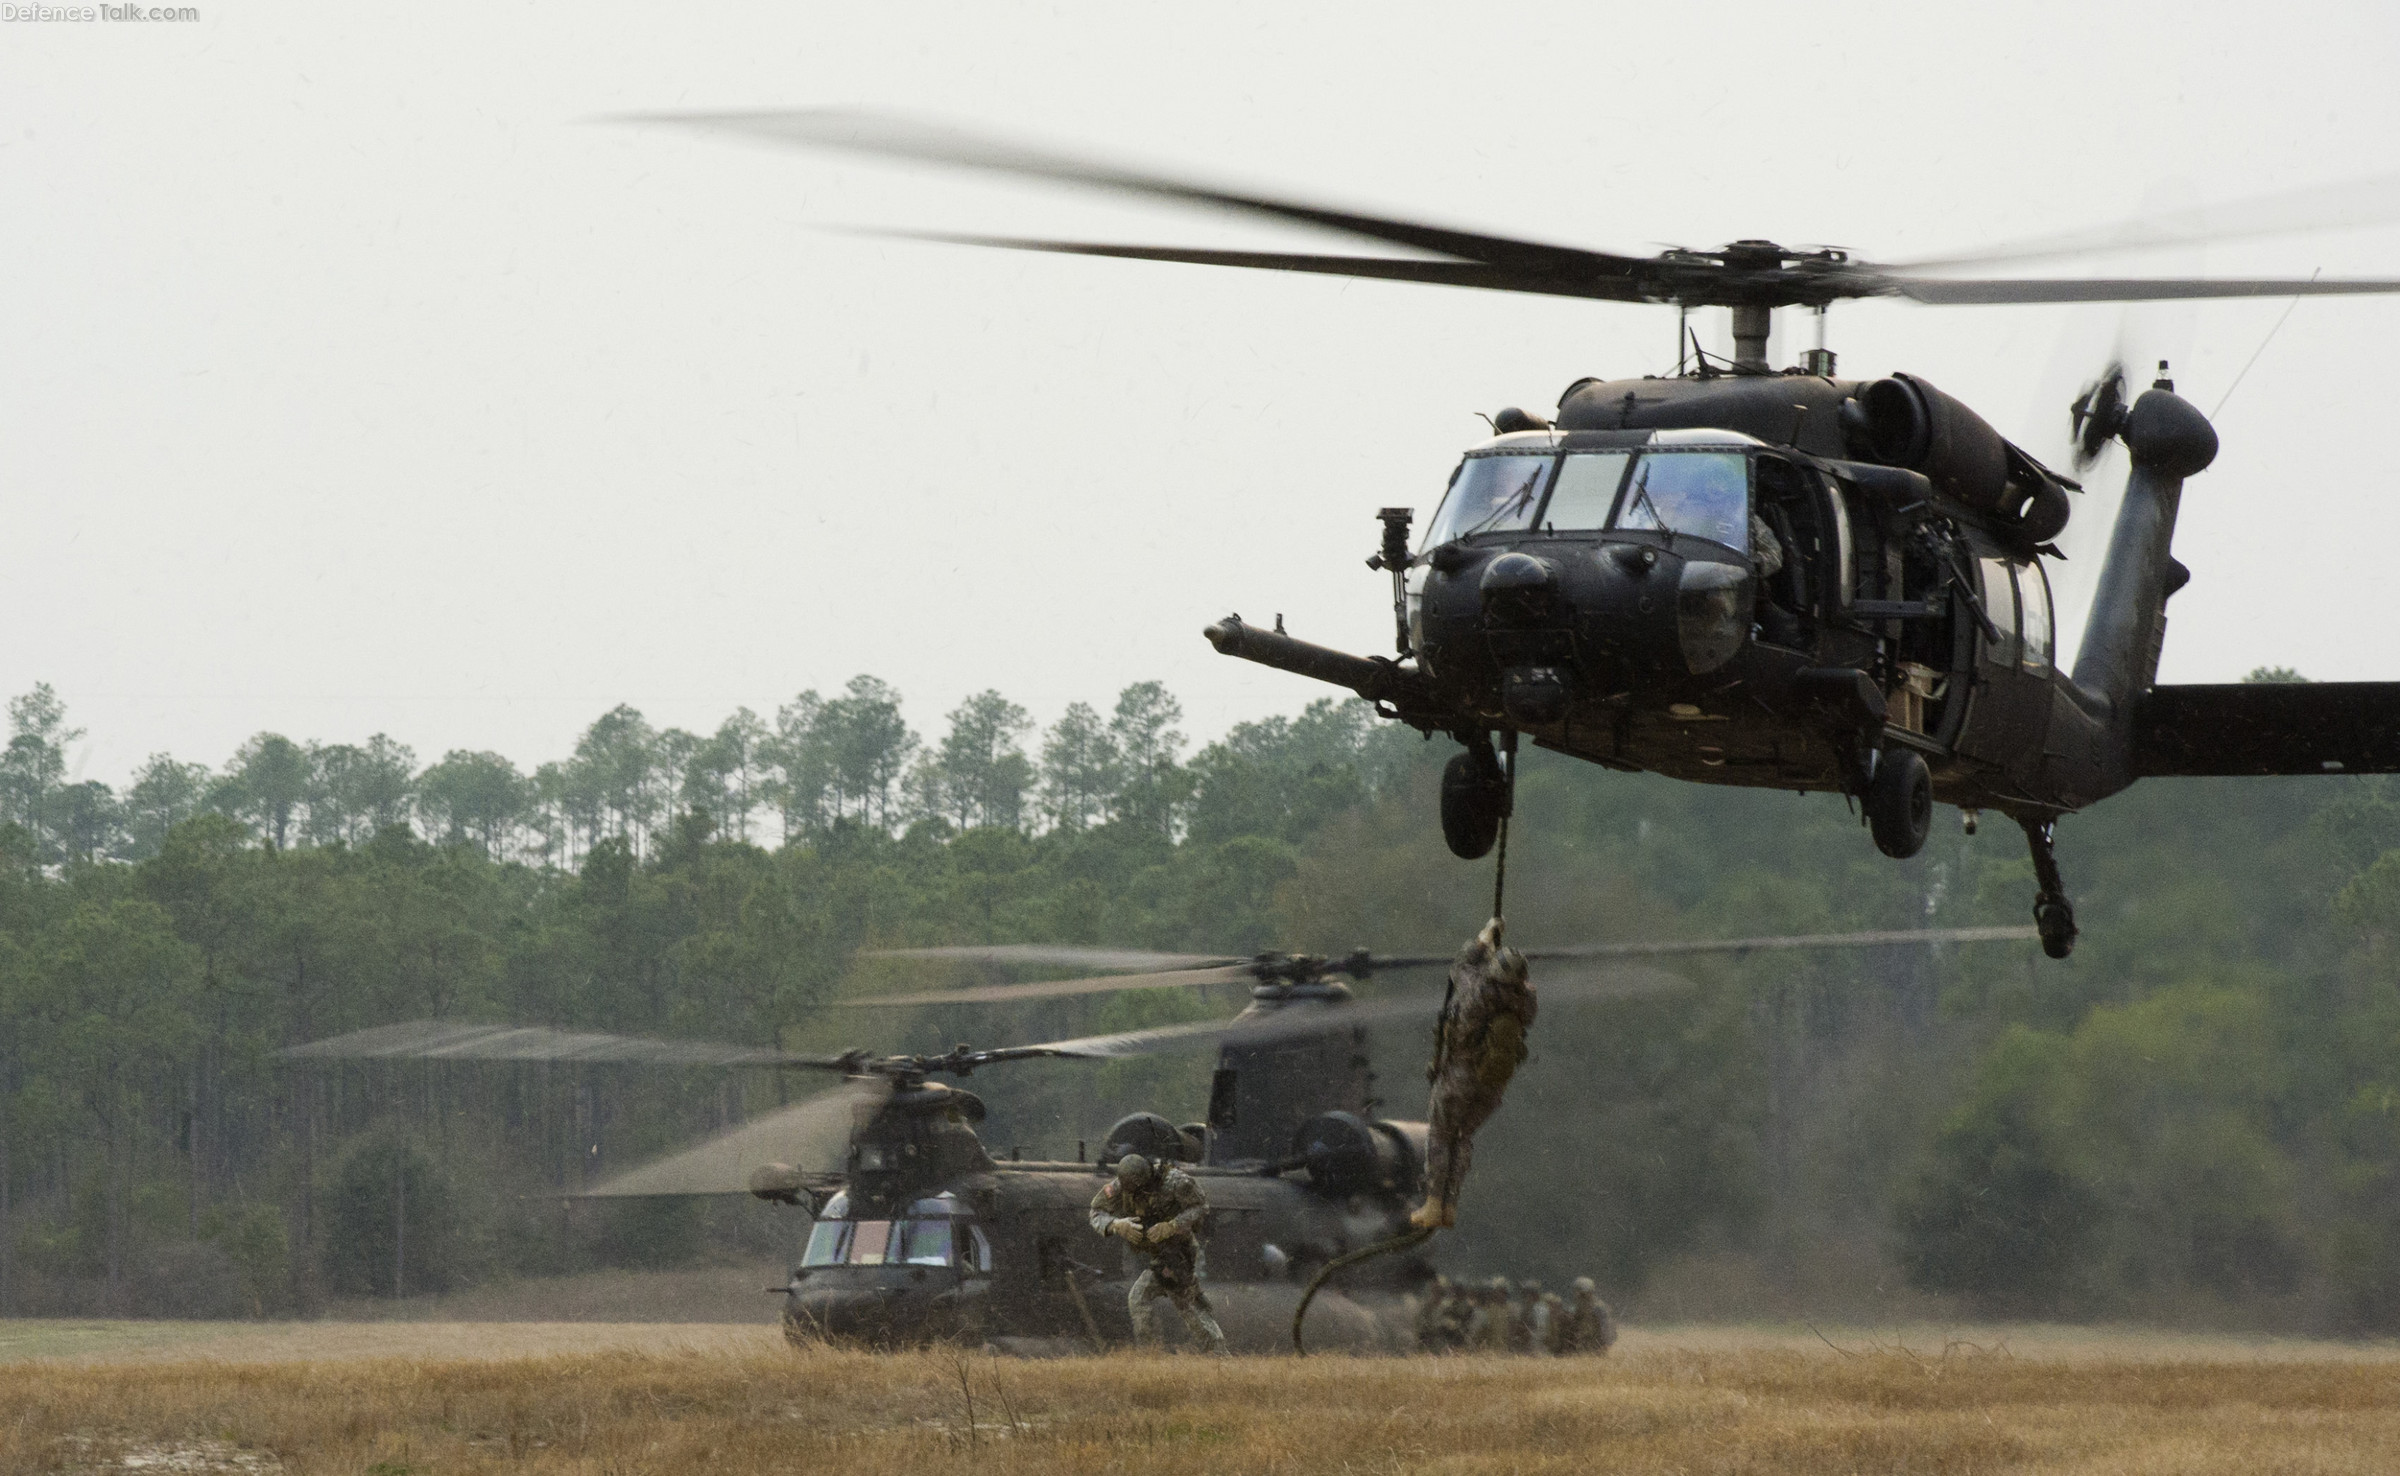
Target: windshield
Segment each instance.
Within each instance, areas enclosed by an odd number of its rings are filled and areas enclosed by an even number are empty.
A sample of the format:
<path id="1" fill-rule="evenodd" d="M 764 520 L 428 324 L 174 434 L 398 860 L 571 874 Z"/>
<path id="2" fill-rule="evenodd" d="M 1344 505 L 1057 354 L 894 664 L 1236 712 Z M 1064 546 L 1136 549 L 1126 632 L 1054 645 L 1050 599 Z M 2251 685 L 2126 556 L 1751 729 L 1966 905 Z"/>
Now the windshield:
<path id="1" fill-rule="evenodd" d="M 958 1241 L 953 1220 L 947 1214 L 954 1206 L 924 1201 L 913 1208 L 932 1211 L 938 1218 L 856 1221 L 821 1219 L 813 1227 L 800 1264 L 805 1268 L 889 1265 L 946 1266 L 952 1264 Z M 981 1252 L 979 1259 L 988 1264 L 988 1252 Z"/>
<path id="2" fill-rule="evenodd" d="M 1469 456 L 1455 473 L 1448 493 L 1427 530 L 1423 546 L 1429 549 L 1477 533 L 1520 530 L 1528 526 L 1545 489 L 1554 458 L 1550 456 Z"/>
<path id="3" fill-rule="evenodd" d="M 1542 519 L 1545 530 L 1596 530 L 1605 527 L 1631 453 L 1611 452 L 1565 456 L 1556 475 L 1550 499 Z"/>
<path id="4" fill-rule="evenodd" d="M 1655 452 L 1642 455 L 1629 480 L 1614 526 L 1621 529 L 1657 529 L 1706 538 L 1739 551 L 1748 549 L 1748 459 L 1738 452 Z"/>

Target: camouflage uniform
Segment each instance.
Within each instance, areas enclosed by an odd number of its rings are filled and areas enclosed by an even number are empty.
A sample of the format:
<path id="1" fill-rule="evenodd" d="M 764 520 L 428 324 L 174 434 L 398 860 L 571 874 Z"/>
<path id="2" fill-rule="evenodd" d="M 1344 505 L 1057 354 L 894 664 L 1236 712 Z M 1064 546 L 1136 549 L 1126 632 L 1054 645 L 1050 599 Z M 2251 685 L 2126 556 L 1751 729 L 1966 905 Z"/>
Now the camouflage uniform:
<path id="1" fill-rule="evenodd" d="M 1534 1315 L 1534 1351 L 1555 1356 L 1564 1351 L 1563 1344 L 1569 1314 L 1564 1300 L 1555 1293 L 1545 1291 L 1540 1294 L 1538 1306 Z"/>
<path id="2" fill-rule="evenodd" d="M 1125 1240 L 1150 1263 L 1129 1287 L 1128 1307 L 1137 1346 L 1155 1342 L 1152 1299 L 1164 1296 L 1175 1306 L 1195 1338 L 1204 1339 L 1215 1354 L 1229 1351 L 1200 1280 L 1200 1250 L 1197 1235 L 1209 1207 L 1197 1182 L 1180 1168 L 1143 1165 L 1146 1172 L 1131 1177 L 1123 1159 L 1118 1174 L 1103 1185 L 1090 1202 L 1090 1221 L 1096 1233 Z"/>
<path id="3" fill-rule="evenodd" d="M 1546 1292 L 1538 1281 L 1529 1279 L 1520 1285 L 1513 1335 L 1513 1351 L 1528 1354 L 1542 1354 L 1550 1351 L 1551 1331 L 1550 1307 L 1559 1300 Z"/>
<path id="4" fill-rule="evenodd" d="M 1446 1351 L 1447 1325 L 1455 1295 L 1453 1287 L 1447 1277 L 1438 1274 L 1425 1288 L 1416 1309 L 1414 1327 L 1417 1344 L 1421 1351 L 1430 1352 Z"/>
<path id="5" fill-rule="evenodd" d="M 1450 972 L 1450 991 L 1438 1026 L 1436 1057 L 1428 1073 L 1431 1086 L 1424 1202 L 1410 1219 L 1419 1228 L 1449 1227 L 1455 1223 L 1456 1203 L 1471 1163 L 1472 1136 L 1497 1108 L 1511 1078 L 1528 1053 L 1526 1038 L 1537 1011 L 1523 956 L 1501 945 L 1503 922 L 1495 917 L 1459 955 Z"/>
<path id="6" fill-rule="evenodd" d="M 1605 1354 L 1618 1338 L 1612 1310 L 1597 1297 L 1595 1284 L 1589 1277 L 1578 1277 L 1574 1284 L 1572 1298 L 1566 1305 L 1558 1340 L 1558 1351 L 1563 1354 Z"/>
<path id="7" fill-rule="evenodd" d="M 1485 1353 L 1505 1353 L 1510 1351 L 1513 1308 L 1509 1282 L 1505 1276 L 1494 1276 L 1490 1282 L 1473 1292 L 1474 1310 L 1469 1326 L 1469 1344 L 1475 1351 Z"/>

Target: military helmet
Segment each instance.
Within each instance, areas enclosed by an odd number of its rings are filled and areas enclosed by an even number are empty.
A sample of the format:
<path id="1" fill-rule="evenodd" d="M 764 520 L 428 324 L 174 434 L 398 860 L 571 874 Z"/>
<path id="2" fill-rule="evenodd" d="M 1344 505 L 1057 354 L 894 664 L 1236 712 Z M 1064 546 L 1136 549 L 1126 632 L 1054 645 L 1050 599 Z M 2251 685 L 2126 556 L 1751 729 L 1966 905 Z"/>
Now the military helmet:
<path id="1" fill-rule="evenodd" d="M 1153 1175 L 1153 1166 L 1143 1154 L 1129 1152 L 1121 1156 L 1116 1163 L 1116 1176 L 1119 1182 L 1128 1187 L 1138 1187 L 1148 1182 Z"/>
<path id="2" fill-rule="evenodd" d="M 1596 1295 L 1596 1284 L 1592 1278 L 1587 1276 L 1580 1276 L 1575 1279 L 1572 1285 L 1575 1292 L 1581 1295 Z"/>

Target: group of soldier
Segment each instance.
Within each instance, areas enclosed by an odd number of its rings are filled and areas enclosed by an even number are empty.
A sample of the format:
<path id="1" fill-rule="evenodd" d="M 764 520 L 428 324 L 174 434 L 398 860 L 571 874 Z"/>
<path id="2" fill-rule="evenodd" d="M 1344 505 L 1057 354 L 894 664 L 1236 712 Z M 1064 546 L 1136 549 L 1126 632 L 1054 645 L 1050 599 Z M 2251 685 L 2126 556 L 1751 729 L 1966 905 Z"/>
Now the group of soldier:
<path id="1" fill-rule="evenodd" d="M 1417 1302 L 1415 1329 L 1419 1349 L 1433 1353 L 1493 1353 L 1562 1356 L 1604 1354 L 1618 1338 L 1614 1316 L 1589 1276 L 1575 1279 L 1569 1296 L 1563 1298 L 1530 1279 L 1512 1286 L 1507 1276 L 1495 1276 L 1482 1283 L 1456 1282 L 1438 1274 Z"/>

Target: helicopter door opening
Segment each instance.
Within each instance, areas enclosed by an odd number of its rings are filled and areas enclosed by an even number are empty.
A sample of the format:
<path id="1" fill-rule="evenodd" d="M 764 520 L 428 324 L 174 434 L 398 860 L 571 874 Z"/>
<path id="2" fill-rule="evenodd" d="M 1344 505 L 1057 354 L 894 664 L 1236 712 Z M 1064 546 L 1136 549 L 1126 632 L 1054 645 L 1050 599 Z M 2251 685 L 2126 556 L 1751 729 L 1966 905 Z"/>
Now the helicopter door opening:
<path id="1" fill-rule="evenodd" d="M 1977 673 L 1977 695 L 1960 747 L 1971 755 L 1993 763 L 2022 762 L 2028 750 L 2038 753 L 2047 726 L 2050 698 L 2046 677 L 2050 636 L 2046 592 L 2037 570 L 2024 570 L 2041 603 L 2039 635 L 2029 634 L 2019 598 L 2019 566 L 2007 558 L 1980 557 L 1977 561 L 1983 608 L 2001 638 L 1994 642 L 1986 633 Z"/>
<path id="2" fill-rule="evenodd" d="M 1795 465 L 1779 458 L 1762 456 L 1756 460 L 1752 562 L 1762 573 L 1755 615 L 1765 642 L 1804 652 L 1812 647 L 1819 589 L 1831 583 L 1823 571 L 1827 542 L 1822 532 L 1823 510 L 1812 483 Z"/>

